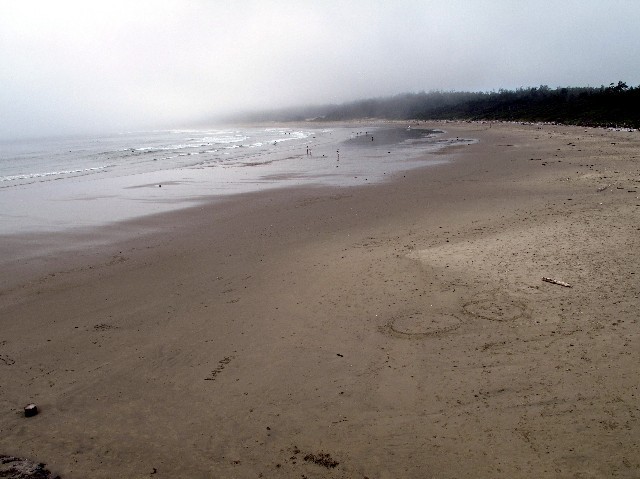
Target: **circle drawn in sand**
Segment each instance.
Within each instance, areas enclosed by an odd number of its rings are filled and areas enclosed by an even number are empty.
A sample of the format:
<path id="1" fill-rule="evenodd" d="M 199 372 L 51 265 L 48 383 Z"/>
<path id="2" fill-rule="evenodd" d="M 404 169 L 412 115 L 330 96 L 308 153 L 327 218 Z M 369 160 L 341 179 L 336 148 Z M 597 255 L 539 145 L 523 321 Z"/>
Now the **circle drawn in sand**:
<path id="1" fill-rule="evenodd" d="M 463 305 L 464 312 L 470 315 L 484 319 L 503 322 L 516 320 L 524 316 L 527 309 L 525 303 L 511 297 L 505 293 L 497 291 L 492 291 L 487 293 L 482 293 L 478 298 Z"/>
<path id="2" fill-rule="evenodd" d="M 460 319 L 450 314 L 438 314 L 430 315 L 417 312 L 396 316 L 389 321 L 384 328 L 384 332 L 396 337 L 411 339 L 419 339 L 431 337 L 452 331 L 460 327 L 462 323 Z"/>

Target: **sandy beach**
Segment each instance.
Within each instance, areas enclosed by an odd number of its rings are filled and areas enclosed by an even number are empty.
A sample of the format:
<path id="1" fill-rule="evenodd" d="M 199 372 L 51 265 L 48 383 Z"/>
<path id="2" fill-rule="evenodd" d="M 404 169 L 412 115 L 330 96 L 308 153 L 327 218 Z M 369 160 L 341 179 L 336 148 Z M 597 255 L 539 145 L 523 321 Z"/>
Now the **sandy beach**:
<path id="1" fill-rule="evenodd" d="M 385 183 L 339 188 L 291 188 L 241 195 L 191 208 L 123 223 L 115 229 L 130 232 L 124 239 L 83 247 L 87 238 L 56 236 L 55 241 L 78 244 L 75 251 L 19 261 L 0 271 L 0 452 L 41 462 L 64 479 L 111 478 L 567 478 L 640 478 L 640 323 L 640 133 L 564 126 L 474 123 L 427 123 L 419 126 L 446 130 L 446 138 L 473 138 L 476 143 L 445 148 L 438 153 L 447 163 L 408 171 Z M 17 255 L 38 237 L 28 235 L 2 245 L 2 255 Z M 25 419 L 22 407 L 33 402 L 39 407 L 39 415 Z M 114 227 L 87 232 L 88 239 L 106 236 Z M 543 277 L 567 283 L 570 287 L 543 281 Z"/>

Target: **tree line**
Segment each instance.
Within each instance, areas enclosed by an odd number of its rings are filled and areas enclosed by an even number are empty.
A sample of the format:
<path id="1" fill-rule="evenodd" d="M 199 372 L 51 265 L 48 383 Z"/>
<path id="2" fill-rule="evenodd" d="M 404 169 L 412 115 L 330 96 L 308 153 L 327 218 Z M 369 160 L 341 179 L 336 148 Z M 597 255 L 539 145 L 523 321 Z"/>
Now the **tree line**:
<path id="1" fill-rule="evenodd" d="M 548 122 L 589 126 L 640 128 L 640 87 L 630 87 L 623 81 L 606 86 L 594 87 L 559 87 L 553 89 L 545 85 L 533 87 L 485 92 L 436 91 L 415 93 L 407 93 L 386 97 L 366 99 L 335 105 L 312 106 L 264 111 L 243 115 L 241 119 L 251 121 L 334 121 L 371 118 L 398 120 L 471 120 Z"/>

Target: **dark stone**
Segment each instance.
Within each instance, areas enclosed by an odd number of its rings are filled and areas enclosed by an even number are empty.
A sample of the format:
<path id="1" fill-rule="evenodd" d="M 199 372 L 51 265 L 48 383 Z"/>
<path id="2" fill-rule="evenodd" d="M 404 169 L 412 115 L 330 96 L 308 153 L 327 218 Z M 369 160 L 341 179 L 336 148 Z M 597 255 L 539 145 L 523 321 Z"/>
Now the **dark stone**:
<path id="1" fill-rule="evenodd" d="M 10 479 L 61 479 L 59 475 L 54 475 L 46 468 L 44 463 L 37 463 L 24 459 L 0 454 L 0 477 Z"/>
<path id="2" fill-rule="evenodd" d="M 24 412 L 25 417 L 32 417 L 38 414 L 38 409 L 36 405 L 34 404 L 30 404 L 26 406 L 25 405 Z"/>

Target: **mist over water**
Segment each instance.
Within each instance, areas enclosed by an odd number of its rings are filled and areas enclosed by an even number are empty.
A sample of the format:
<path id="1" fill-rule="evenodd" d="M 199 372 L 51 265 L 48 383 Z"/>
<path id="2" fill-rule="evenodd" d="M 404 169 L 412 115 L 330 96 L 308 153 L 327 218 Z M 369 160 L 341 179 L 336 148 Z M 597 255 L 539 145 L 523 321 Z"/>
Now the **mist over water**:
<path id="1" fill-rule="evenodd" d="M 332 104 L 404 93 L 437 90 L 486 91 L 524 86 L 599 86 L 623 80 L 632 86 L 640 82 L 640 37 L 638 26 L 640 2 L 624 0 L 533 0 L 519 3 L 509 0 L 400 0 L 392 2 L 279 0 L 275 1 L 242 0 L 226 2 L 164 0 L 56 1 L 21 0 L 0 2 L 0 139 L 174 128 L 178 125 L 203 125 L 230 113 L 298 106 Z"/>

